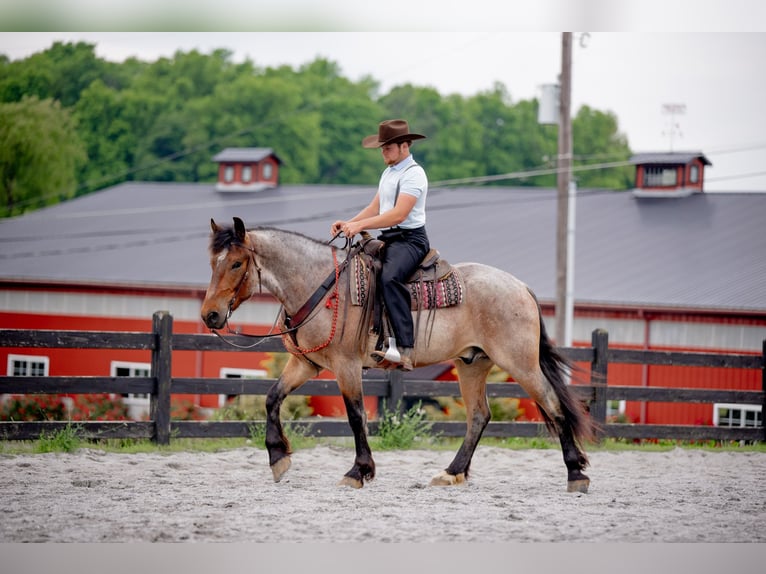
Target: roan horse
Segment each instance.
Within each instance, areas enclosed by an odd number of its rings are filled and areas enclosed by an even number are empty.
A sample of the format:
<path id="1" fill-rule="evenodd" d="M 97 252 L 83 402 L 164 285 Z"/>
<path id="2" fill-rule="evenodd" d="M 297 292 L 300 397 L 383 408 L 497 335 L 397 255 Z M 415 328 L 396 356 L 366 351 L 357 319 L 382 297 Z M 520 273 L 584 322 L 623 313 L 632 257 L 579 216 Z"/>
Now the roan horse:
<path id="1" fill-rule="evenodd" d="M 355 462 L 338 484 L 359 488 L 375 477 L 375 466 L 367 436 L 367 420 L 363 402 L 362 371 L 377 365 L 370 355 L 375 343 L 372 337 L 360 344 L 356 328 L 343 329 L 344 325 L 359 325 L 361 307 L 349 305 L 348 273 L 339 272 L 339 261 L 345 258 L 345 250 L 293 232 L 271 228 L 246 229 L 241 219 L 234 217 L 234 227 L 220 227 L 211 219 L 210 261 L 213 273 L 200 313 L 206 326 L 215 331 L 225 326 L 233 310 L 264 287 L 279 300 L 288 318 L 297 313 L 317 290 L 318 286 L 335 272 L 335 287 L 327 291 L 308 319 L 300 322 L 293 334 L 297 343 L 278 381 L 269 390 L 266 401 L 267 418 L 266 445 L 274 481 L 279 481 L 290 467 L 291 449 L 280 420 L 280 408 L 284 398 L 324 368 L 336 375 L 355 440 Z M 453 359 L 468 420 L 464 440 L 449 466 L 432 480 L 431 485 L 453 485 L 465 482 L 475 449 L 490 418 L 486 392 L 486 377 L 494 363 L 510 374 L 538 405 L 548 427 L 559 438 L 568 475 L 568 492 L 588 492 L 589 478 L 581 471 L 589 464 L 581 443 L 592 438 L 592 423 L 583 406 L 564 381 L 569 366 L 547 338 L 538 302 L 529 288 L 509 273 L 478 263 L 455 264 L 464 281 L 465 299 L 459 305 L 437 310 L 426 338 L 425 325 L 418 326 L 413 363 L 417 367 Z M 285 329 L 284 316 L 280 328 Z"/>

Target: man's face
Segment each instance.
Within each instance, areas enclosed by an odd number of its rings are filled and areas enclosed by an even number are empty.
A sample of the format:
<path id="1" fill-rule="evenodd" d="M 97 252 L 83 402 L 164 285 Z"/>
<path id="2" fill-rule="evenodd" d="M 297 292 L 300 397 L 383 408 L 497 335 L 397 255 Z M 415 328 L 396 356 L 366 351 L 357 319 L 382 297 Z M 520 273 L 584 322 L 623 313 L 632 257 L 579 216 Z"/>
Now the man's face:
<path id="1" fill-rule="evenodd" d="M 382 146 L 381 149 L 384 161 L 389 166 L 395 165 L 407 157 L 408 153 L 408 143 L 394 143 L 392 144 L 387 144 Z"/>

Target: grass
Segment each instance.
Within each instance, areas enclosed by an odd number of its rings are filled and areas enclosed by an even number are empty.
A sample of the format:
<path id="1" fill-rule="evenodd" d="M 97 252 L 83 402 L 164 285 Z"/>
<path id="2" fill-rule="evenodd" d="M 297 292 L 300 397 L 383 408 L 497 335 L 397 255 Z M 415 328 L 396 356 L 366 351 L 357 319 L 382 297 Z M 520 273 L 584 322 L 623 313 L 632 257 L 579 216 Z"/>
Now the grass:
<path id="1" fill-rule="evenodd" d="M 396 410 L 384 411 L 378 423 L 378 433 L 371 445 L 372 447 L 376 446 L 382 450 L 411 449 L 417 442 L 419 447 L 424 442 L 436 439 L 431 434 L 432 423 L 427 420 L 426 413 L 421 407 L 421 403 L 418 403 L 405 412 L 401 412 L 401 402 Z"/>
<path id="2" fill-rule="evenodd" d="M 249 435 L 245 437 L 213 438 L 171 438 L 170 445 L 158 445 L 147 439 L 93 439 L 81 438 L 77 424 L 71 424 L 56 432 L 44 433 L 35 441 L 10 441 L 0 440 L 0 454 L 11 455 L 56 452 L 73 452 L 83 447 L 117 453 L 192 452 L 216 452 L 241 448 L 254 448 L 265 449 L 265 423 L 250 424 Z M 406 450 L 410 449 L 457 450 L 462 442 L 462 438 L 433 436 L 424 413 L 417 405 L 404 414 L 386 413 L 379 422 L 379 432 L 369 438 L 372 450 Z M 611 451 L 615 452 L 626 451 L 662 452 L 677 448 L 698 449 L 716 451 L 756 452 L 766 453 L 766 442 L 743 444 L 738 441 L 711 441 L 651 440 L 635 441 L 623 439 L 605 439 L 601 443 L 584 445 L 587 452 Z M 299 424 L 289 424 L 284 428 L 294 450 L 309 448 L 320 445 L 332 445 L 354 449 L 352 437 L 312 437 L 307 435 L 307 427 Z M 530 449 L 560 449 L 558 441 L 552 438 L 543 436 L 530 438 L 513 437 L 505 438 L 483 437 L 480 445 L 519 450 Z"/>
<path id="3" fill-rule="evenodd" d="M 79 430 L 77 426 L 70 423 L 63 429 L 59 431 L 50 433 L 41 433 L 40 437 L 36 443 L 36 451 L 41 453 L 56 452 L 72 452 L 80 448 L 82 440 L 79 436 Z"/>

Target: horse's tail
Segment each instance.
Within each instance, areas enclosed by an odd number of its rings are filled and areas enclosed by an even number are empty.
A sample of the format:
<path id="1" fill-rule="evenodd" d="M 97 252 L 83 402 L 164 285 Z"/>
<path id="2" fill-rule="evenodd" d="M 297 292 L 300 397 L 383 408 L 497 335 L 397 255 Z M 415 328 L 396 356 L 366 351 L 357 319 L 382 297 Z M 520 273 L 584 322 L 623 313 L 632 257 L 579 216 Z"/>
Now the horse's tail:
<path id="1" fill-rule="evenodd" d="M 577 397 L 565 380 L 566 375 L 574 372 L 577 368 L 553 346 L 547 334 L 539 303 L 534 293 L 529 290 L 537 306 L 540 324 L 539 361 L 542 372 L 553 388 L 555 393 L 559 400 L 564 418 L 564 424 L 569 426 L 576 441 L 580 442 L 593 440 L 595 435 L 595 427 L 583 404 Z M 543 409 L 539 409 L 546 425 L 553 434 L 557 434 L 558 426 Z"/>

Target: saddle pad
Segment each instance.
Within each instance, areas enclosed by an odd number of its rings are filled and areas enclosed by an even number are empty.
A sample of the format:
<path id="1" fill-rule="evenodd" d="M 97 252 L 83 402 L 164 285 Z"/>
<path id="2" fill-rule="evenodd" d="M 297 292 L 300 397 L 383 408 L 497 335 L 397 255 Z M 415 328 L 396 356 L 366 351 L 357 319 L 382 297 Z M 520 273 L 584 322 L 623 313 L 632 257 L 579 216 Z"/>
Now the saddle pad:
<path id="1" fill-rule="evenodd" d="M 411 307 L 413 311 L 418 309 L 418 303 L 421 302 L 420 309 L 429 309 L 449 307 L 462 303 L 464 296 L 464 287 L 458 269 L 454 269 L 451 273 L 436 281 L 417 281 L 409 283 L 411 298 Z M 355 256 L 352 262 L 351 269 L 351 303 L 356 306 L 363 306 L 369 292 L 369 286 L 371 279 L 371 272 L 361 256 Z"/>
<path id="2" fill-rule="evenodd" d="M 408 284 L 411 295 L 411 310 L 417 310 L 418 308 L 425 309 L 432 309 L 450 307 L 462 303 L 464 290 L 458 271 L 453 269 L 453 271 L 441 279 L 433 281 L 412 282 Z"/>

